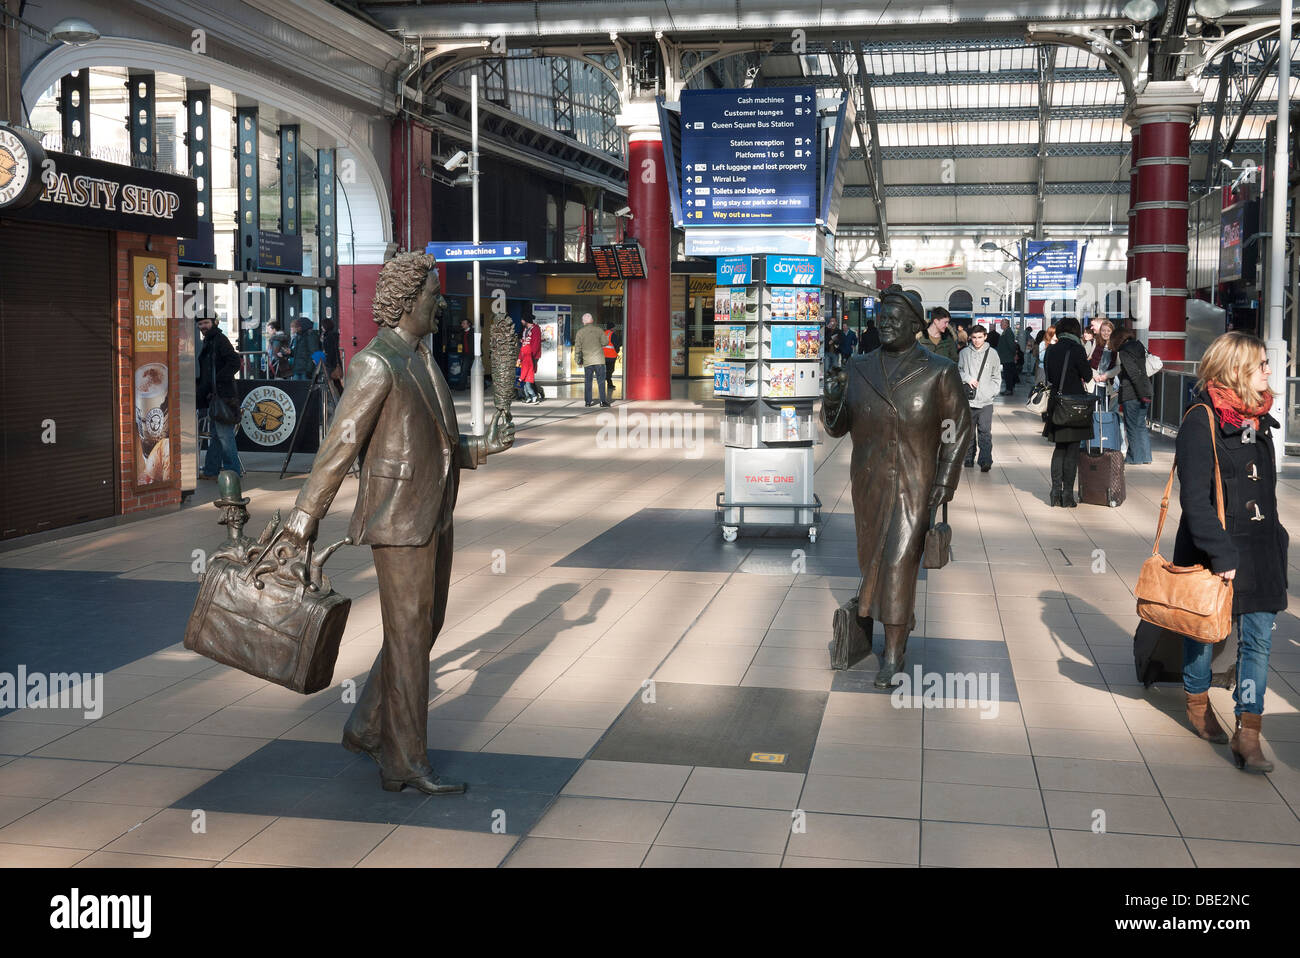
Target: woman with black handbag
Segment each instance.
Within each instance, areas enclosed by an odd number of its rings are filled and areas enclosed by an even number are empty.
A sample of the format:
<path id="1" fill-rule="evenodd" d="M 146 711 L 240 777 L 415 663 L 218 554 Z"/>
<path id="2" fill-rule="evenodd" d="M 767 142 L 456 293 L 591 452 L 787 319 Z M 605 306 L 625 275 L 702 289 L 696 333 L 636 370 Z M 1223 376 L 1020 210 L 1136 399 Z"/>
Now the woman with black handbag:
<path id="1" fill-rule="evenodd" d="M 1230 744 L 1237 767 L 1260 774 L 1273 768 L 1260 749 L 1260 734 L 1274 618 L 1287 607 L 1287 564 L 1289 537 L 1277 514 L 1275 453 L 1270 431 L 1279 425 L 1269 414 L 1273 398 L 1268 386 L 1268 363 L 1263 341 L 1244 333 L 1230 332 L 1215 339 L 1200 361 L 1196 398 L 1213 409 L 1213 421 L 1200 410 L 1188 413 L 1178 434 L 1176 454 L 1181 514 L 1172 561 L 1175 566 L 1201 565 L 1233 584 L 1232 615 L 1238 638 L 1237 671 L 1234 693 L 1236 728 Z M 1214 644 L 1185 637 L 1183 676 L 1188 718 L 1199 737 L 1219 744 L 1228 740 L 1208 704 Z M 1222 481 L 1225 523 L 1220 525 L 1214 488 L 1215 452 Z"/>
<path id="2" fill-rule="evenodd" d="M 1080 324 L 1072 317 L 1064 317 L 1055 326 L 1057 342 L 1046 349 L 1043 362 L 1045 380 L 1050 384 L 1051 392 L 1047 408 L 1043 415 L 1045 423 L 1043 435 L 1055 443 L 1051 464 L 1051 506 L 1077 507 L 1075 492 L 1081 443 L 1091 438 L 1093 397 L 1084 386 L 1092 379 L 1093 373 L 1080 338 Z"/>

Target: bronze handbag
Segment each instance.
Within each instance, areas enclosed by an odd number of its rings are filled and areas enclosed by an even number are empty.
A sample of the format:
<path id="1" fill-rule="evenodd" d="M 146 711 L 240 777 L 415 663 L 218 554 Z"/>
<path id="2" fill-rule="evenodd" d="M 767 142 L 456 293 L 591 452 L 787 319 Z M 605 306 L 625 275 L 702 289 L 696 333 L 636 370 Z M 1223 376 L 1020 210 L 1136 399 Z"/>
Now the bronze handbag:
<path id="1" fill-rule="evenodd" d="M 947 502 L 942 505 L 942 522 L 934 523 L 932 514 L 930 527 L 926 534 L 924 544 L 923 567 L 927 569 L 941 569 L 948 563 L 951 553 L 952 531 L 947 521 Z"/>
<path id="2" fill-rule="evenodd" d="M 1159 553 L 1159 544 L 1166 518 L 1176 467 L 1176 459 L 1163 495 L 1153 551 L 1141 568 L 1135 591 L 1138 615 L 1143 620 L 1203 643 L 1214 644 L 1224 639 L 1232 629 L 1233 584 L 1201 565 L 1177 566 L 1165 560 Z M 1221 525 L 1226 531 L 1225 510 L 1213 415 L 1210 407 L 1202 404 L 1210 418 L 1211 438 L 1215 460 L 1215 491 L 1217 515 Z"/>
<path id="3" fill-rule="evenodd" d="M 305 695 L 329 688 L 352 600 L 334 591 L 321 570 L 326 559 L 350 538 L 330 546 L 313 559 L 313 543 L 308 543 L 304 556 L 280 540 L 283 527 L 273 530 L 275 519 L 261 541 L 244 558 L 221 553 L 209 562 L 184 638 L 184 647 L 216 661 Z"/>

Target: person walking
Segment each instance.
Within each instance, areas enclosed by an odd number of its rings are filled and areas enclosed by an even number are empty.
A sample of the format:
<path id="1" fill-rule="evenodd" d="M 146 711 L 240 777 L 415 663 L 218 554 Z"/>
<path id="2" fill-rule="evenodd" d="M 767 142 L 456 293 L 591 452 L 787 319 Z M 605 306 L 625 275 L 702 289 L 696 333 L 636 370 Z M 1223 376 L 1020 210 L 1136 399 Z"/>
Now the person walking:
<path id="1" fill-rule="evenodd" d="M 951 316 L 945 307 L 935 307 L 931 312 L 931 320 L 927 328 L 918 333 L 916 339 L 923 347 L 956 363 L 958 356 L 957 340 L 949 328 Z"/>
<path id="2" fill-rule="evenodd" d="M 969 329 L 969 345 L 958 354 L 958 370 L 966 390 L 976 432 L 966 456 L 965 467 L 974 467 L 977 447 L 981 473 L 989 473 L 992 463 L 992 439 L 991 432 L 994 399 L 1001 391 L 1001 366 L 993 348 L 987 345 L 987 330 L 977 323 Z"/>
<path id="3" fill-rule="evenodd" d="M 268 322 L 264 340 L 264 349 L 266 361 L 266 369 L 267 379 L 284 378 L 285 359 L 289 354 L 288 348 L 289 336 L 281 330 L 280 325 L 273 320 Z"/>
<path id="4" fill-rule="evenodd" d="M 315 369 L 314 354 L 320 351 L 319 337 L 311 327 L 309 322 L 301 317 L 294 320 L 291 326 L 293 334 L 290 344 L 292 380 L 311 380 Z"/>
<path id="5" fill-rule="evenodd" d="M 621 337 L 612 322 L 605 325 L 603 352 L 605 364 L 605 380 L 611 396 L 614 389 L 613 373 L 621 345 Z"/>
<path id="6" fill-rule="evenodd" d="M 841 327 L 840 340 L 840 348 L 841 366 L 846 369 L 853 356 L 858 342 L 858 336 L 851 327 L 846 324 Z"/>
<path id="7" fill-rule="evenodd" d="M 528 314 L 524 318 L 519 350 L 520 379 L 525 396 L 523 402 L 527 404 L 539 404 L 542 399 L 535 386 L 537 363 L 541 353 L 541 331 L 532 315 Z"/>
<path id="8" fill-rule="evenodd" d="M 823 332 L 823 343 L 824 349 L 823 356 L 825 371 L 827 373 L 839 368 L 840 360 L 840 332 L 834 318 L 830 318 L 827 322 Z"/>
<path id="9" fill-rule="evenodd" d="M 1001 366 L 1002 395 L 1013 395 L 1016 382 L 1016 355 L 1017 345 L 1010 320 L 1004 319 L 1002 323 L 1002 330 L 996 348 Z"/>
<path id="10" fill-rule="evenodd" d="M 1219 336 L 1202 355 L 1194 398 L 1199 402 L 1186 412 L 1177 436 L 1176 463 L 1182 512 L 1171 562 L 1180 566 L 1200 564 L 1233 584 L 1233 623 L 1238 639 L 1236 682 L 1233 693 L 1236 728 L 1229 744 L 1237 767 L 1258 774 L 1274 769 L 1261 750 L 1260 741 L 1272 633 L 1276 615 L 1287 608 L 1288 535 L 1277 514 L 1277 475 L 1272 430 L 1279 426 L 1269 413 L 1274 399 L 1268 387 L 1268 363 L 1264 342 L 1246 333 L 1230 332 Z M 1199 737 L 1218 744 L 1228 740 L 1208 703 L 1214 645 L 1185 638 L 1183 676 L 1189 722 Z M 1218 520 L 1215 489 L 1216 456 L 1222 483 L 1226 528 Z"/>
<path id="11" fill-rule="evenodd" d="M 584 369 L 584 386 L 585 406 L 590 407 L 596 405 L 593 396 L 592 384 L 594 377 L 599 387 L 600 405 L 605 408 L 610 406 L 607 396 L 605 374 L 604 333 L 594 322 L 593 316 L 586 312 L 582 317 L 582 326 L 574 338 L 574 363 Z"/>
<path id="12" fill-rule="evenodd" d="M 1057 426 L 1052 422 L 1051 414 L 1060 395 L 1083 396 L 1088 394 L 1084 384 L 1093 378 L 1080 337 L 1080 325 L 1074 317 L 1064 317 L 1055 326 L 1057 342 L 1046 349 L 1043 364 L 1045 378 L 1053 393 L 1043 417 L 1045 422 L 1043 435 L 1055 443 L 1051 464 L 1051 483 L 1050 506 L 1077 507 L 1075 495 L 1077 474 L 1081 443 L 1092 437 L 1091 419 L 1085 427 Z"/>
<path id="13" fill-rule="evenodd" d="M 340 352 L 339 333 L 333 321 L 324 317 L 321 321 L 321 348 L 324 353 L 323 362 L 325 366 L 327 381 L 336 399 L 341 395 L 344 378 Z"/>
<path id="14" fill-rule="evenodd" d="M 860 338 L 858 348 L 859 354 L 866 354 L 875 351 L 881 347 L 881 342 L 879 332 L 876 326 L 874 319 L 868 319 Z"/>
<path id="15" fill-rule="evenodd" d="M 239 405 L 233 378 L 240 368 L 239 356 L 216 322 L 209 318 L 201 318 L 197 324 L 203 343 L 197 360 L 196 409 L 208 411 L 210 434 L 204 465 L 199 475 L 201 479 L 215 480 L 221 470 L 232 470 L 243 476 L 243 467 L 237 451 L 235 434 Z M 234 417 L 227 415 L 233 406 Z"/>

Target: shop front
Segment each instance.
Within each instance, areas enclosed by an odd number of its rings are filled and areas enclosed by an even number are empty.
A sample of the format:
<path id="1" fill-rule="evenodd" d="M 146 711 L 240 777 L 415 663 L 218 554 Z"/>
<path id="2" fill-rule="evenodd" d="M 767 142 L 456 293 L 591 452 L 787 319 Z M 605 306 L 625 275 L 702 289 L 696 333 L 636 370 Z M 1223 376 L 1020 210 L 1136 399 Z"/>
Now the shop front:
<path id="1" fill-rule="evenodd" d="M 0 189 L 0 330 L 5 347 L 0 352 L 0 538 L 11 538 L 84 522 L 179 505 L 181 497 L 180 460 L 183 397 L 188 389 L 192 406 L 193 372 L 180 367 L 194 324 L 183 321 L 184 303 L 177 284 L 178 237 L 196 234 L 196 182 L 188 178 L 42 149 L 37 138 L 15 128 L 0 128 L 0 167 L 7 175 Z"/>

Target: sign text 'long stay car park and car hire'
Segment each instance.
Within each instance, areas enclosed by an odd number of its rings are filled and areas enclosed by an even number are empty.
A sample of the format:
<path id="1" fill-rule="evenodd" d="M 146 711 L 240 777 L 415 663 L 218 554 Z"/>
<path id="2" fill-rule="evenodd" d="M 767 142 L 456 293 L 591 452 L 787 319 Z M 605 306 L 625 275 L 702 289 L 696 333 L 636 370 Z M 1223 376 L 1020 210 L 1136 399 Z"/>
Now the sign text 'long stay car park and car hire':
<path id="1" fill-rule="evenodd" d="M 687 226 L 757 226 L 812 225 L 816 219 L 817 181 L 816 151 L 817 109 L 815 89 L 805 88 L 721 90 L 685 90 L 681 96 L 682 150 L 682 200 L 684 219 Z"/>

